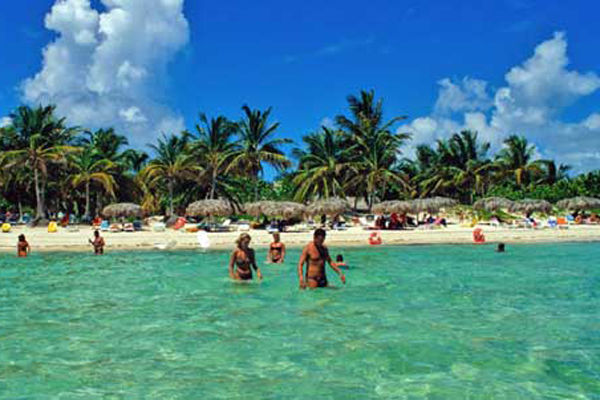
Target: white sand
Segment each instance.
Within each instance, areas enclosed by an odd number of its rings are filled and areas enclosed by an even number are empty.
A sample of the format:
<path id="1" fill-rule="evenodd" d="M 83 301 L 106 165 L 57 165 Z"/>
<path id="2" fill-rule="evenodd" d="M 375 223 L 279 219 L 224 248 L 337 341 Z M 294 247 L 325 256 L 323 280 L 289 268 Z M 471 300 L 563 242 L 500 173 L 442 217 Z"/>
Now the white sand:
<path id="1" fill-rule="evenodd" d="M 80 227 L 78 232 L 70 232 L 62 228 L 56 233 L 50 233 L 44 228 L 13 227 L 11 233 L 0 233 L 0 252 L 16 252 L 17 236 L 24 233 L 33 251 L 91 251 L 91 247 L 87 243 L 92 234 L 90 227 Z M 580 241 L 600 241 L 600 226 L 572 226 L 567 229 L 511 229 L 482 226 L 487 242 L 524 243 Z M 148 230 L 132 233 L 124 232 L 116 233 L 102 232 L 107 245 L 105 250 L 148 249 L 160 248 L 181 249 L 192 249 L 199 248 L 196 233 L 185 233 L 167 229 L 167 232 L 152 232 Z M 472 228 L 462 228 L 454 225 L 447 228 L 432 230 L 390 231 L 380 231 L 384 245 L 449 244 L 472 244 Z M 368 245 L 368 238 L 371 232 L 360 228 L 351 228 L 346 231 L 328 231 L 327 243 L 331 246 Z M 208 233 L 212 248 L 232 248 L 239 232 L 229 232 L 227 233 Z M 304 245 L 310 241 L 312 236 L 311 231 L 301 233 L 282 233 L 282 241 L 288 246 L 295 247 Z M 271 236 L 264 230 L 249 231 L 252 238 L 252 246 L 259 248 L 267 246 L 271 241 Z"/>

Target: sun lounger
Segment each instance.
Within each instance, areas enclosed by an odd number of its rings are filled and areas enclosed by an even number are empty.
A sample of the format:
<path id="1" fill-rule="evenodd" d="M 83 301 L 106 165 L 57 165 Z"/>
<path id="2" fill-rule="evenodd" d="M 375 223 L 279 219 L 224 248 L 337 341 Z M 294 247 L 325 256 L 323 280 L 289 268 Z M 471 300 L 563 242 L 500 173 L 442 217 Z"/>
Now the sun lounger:
<path id="1" fill-rule="evenodd" d="M 133 223 L 125 223 L 123 226 L 123 231 L 126 232 L 135 232 L 135 227 L 134 229 Z"/>
<path id="2" fill-rule="evenodd" d="M 237 225 L 237 230 L 240 232 L 249 232 L 251 229 L 251 227 L 249 223 L 242 223 Z"/>
<path id="3" fill-rule="evenodd" d="M 108 220 L 103 220 L 100 225 L 100 227 L 99 227 L 101 231 L 106 232 L 110 230 L 110 224 Z"/>
<path id="4" fill-rule="evenodd" d="M 142 223 L 141 221 L 134 221 L 133 224 L 134 230 L 137 231 L 141 231 L 143 230 Z"/>
<path id="5" fill-rule="evenodd" d="M 153 232 L 163 232 L 166 230 L 166 226 L 164 223 L 160 222 L 157 222 L 152 225 Z"/>
<path id="6" fill-rule="evenodd" d="M 121 232 L 123 231 L 123 227 L 121 224 L 115 223 L 110 225 L 110 232 L 116 233 L 117 232 Z"/>

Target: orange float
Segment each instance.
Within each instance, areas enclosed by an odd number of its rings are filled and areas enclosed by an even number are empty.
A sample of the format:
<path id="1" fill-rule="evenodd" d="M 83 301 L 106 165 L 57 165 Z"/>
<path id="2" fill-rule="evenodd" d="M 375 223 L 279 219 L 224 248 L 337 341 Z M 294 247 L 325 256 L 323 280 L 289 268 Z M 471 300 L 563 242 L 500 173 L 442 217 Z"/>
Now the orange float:
<path id="1" fill-rule="evenodd" d="M 485 243 L 485 235 L 483 234 L 483 230 L 480 228 L 476 228 L 473 232 L 473 239 L 475 244 L 481 244 Z"/>
<path id="2" fill-rule="evenodd" d="M 382 240 L 381 236 L 379 232 L 372 232 L 369 237 L 369 241 L 368 239 L 370 245 L 380 245 L 382 244 Z"/>

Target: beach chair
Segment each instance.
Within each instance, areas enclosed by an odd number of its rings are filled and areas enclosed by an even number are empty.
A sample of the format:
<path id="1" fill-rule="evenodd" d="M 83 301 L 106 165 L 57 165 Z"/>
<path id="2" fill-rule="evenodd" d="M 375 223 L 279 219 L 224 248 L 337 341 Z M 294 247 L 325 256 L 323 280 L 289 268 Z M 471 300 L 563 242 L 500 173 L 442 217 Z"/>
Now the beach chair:
<path id="1" fill-rule="evenodd" d="M 123 231 L 126 232 L 135 232 L 135 227 L 134 229 L 133 223 L 125 223 L 123 226 Z"/>
<path id="2" fill-rule="evenodd" d="M 137 231 L 141 231 L 143 230 L 142 223 L 141 221 L 134 221 L 133 224 L 134 230 Z"/>
<path id="3" fill-rule="evenodd" d="M 251 227 L 249 223 L 241 223 L 237 225 L 237 230 L 240 232 L 249 232 L 251 229 Z"/>
<path id="4" fill-rule="evenodd" d="M 157 222 L 152 225 L 153 232 L 165 232 L 166 228 L 166 225 L 162 222 Z"/>
<path id="5" fill-rule="evenodd" d="M 559 229 L 568 229 L 569 227 L 567 219 L 563 217 L 559 217 L 558 219 L 557 217 L 557 225 Z"/>
<path id="6" fill-rule="evenodd" d="M 108 220 L 104 220 L 100 223 L 99 230 L 106 232 L 110 230 L 110 223 Z M 95 226 L 94 227 L 95 229 Z"/>
<path id="7" fill-rule="evenodd" d="M 109 231 L 114 233 L 121 232 L 123 231 L 123 227 L 122 225 L 118 223 L 115 223 L 110 225 Z"/>

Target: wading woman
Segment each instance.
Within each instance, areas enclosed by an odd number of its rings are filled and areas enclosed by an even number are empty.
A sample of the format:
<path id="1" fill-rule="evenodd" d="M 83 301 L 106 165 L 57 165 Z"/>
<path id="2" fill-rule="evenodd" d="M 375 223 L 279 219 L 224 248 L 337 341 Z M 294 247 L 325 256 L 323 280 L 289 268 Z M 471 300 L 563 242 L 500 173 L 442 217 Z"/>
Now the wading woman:
<path id="1" fill-rule="evenodd" d="M 30 251 L 30 247 L 25 237 L 25 235 L 21 234 L 18 238 L 17 253 L 18 257 L 23 258 L 27 257 Z"/>
<path id="2" fill-rule="evenodd" d="M 255 254 L 254 250 L 249 247 L 251 239 L 250 235 L 246 233 L 242 233 L 236 242 L 237 248 L 232 253 L 229 265 L 229 274 L 231 278 L 235 280 L 246 281 L 253 279 L 253 269 L 255 270 L 259 279 L 262 279 L 262 275 L 259 268 L 256 266 Z"/>

